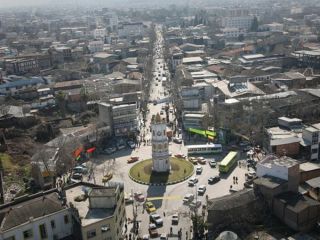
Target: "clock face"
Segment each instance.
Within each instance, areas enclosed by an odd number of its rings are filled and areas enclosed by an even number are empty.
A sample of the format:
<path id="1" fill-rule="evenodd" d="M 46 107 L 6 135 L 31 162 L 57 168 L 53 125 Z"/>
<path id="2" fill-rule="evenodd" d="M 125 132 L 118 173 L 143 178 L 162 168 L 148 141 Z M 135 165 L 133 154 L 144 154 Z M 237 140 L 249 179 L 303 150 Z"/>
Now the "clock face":
<path id="1" fill-rule="evenodd" d="M 158 131 L 157 134 L 159 137 L 161 135 L 161 131 Z"/>

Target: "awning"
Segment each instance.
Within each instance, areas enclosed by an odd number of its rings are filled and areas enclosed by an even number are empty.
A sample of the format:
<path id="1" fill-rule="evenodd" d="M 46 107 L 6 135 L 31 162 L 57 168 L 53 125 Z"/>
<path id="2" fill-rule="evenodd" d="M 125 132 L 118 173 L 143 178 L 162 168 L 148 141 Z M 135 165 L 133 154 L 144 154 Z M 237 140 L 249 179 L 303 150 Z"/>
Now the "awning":
<path id="1" fill-rule="evenodd" d="M 73 154 L 74 154 L 74 157 L 78 157 L 81 153 L 82 151 L 83 153 L 83 149 L 84 148 L 80 147 L 79 148 L 75 150 Z"/>
<path id="2" fill-rule="evenodd" d="M 96 147 L 92 147 L 92 148 L 87 149 L 87 153 L 91 153 L 95 151 L 96 149 Z"/>

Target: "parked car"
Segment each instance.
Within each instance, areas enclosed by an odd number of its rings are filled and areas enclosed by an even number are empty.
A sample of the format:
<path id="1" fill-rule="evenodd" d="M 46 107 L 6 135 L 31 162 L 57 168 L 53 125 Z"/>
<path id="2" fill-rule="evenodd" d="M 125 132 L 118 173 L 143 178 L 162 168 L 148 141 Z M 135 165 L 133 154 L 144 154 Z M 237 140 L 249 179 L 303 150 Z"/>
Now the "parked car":
<path id="1" fill-rule="evenodd" d="M 157 228 L 155 224 L 149 224 L 149 233 L 151 238 L 153 238 L 158 237 L 158 233 Z"/>
<path id="2" fill-rule="evenodd" d="M 206 186 L 204 185 L 200 185 L 198 188 L 198 193 L 199 195 L 203 195 L 206 191 Z"/>
<path id="3" fill-rule="evenodd" d="M 146 211 L 149 213 L 155 212 L 156 210 L 156 209 L 153 203 L 151 202 L 146 202 L 145 205 Z"/>
<path id="4" fill-rule="evenodd" d="M 140 192 L 136 192 L 134 193 L 134 197 L 137 201 L 141 202 L 144 202 L 145 200 L 145 196 Z"/>
<path id="5" fill-rule="evenodd" d="M 125 148 L 126 147 L 124 143 L 117 143 L 117 149 L 120 150 Z"/>
<path id="6" fill-rule="evenodd" d="M 176 144 L 181 144 L 182 143 L 182 139 L 180 138 L 173 138 L 173 142 L 178 143 Z"/>
<path id="7" fill-rule="evenodd" d="M 196 174 L 200 175 L 201 174 L 203 170 L 202 166 L 197 166 L 196 169 Z"/>
<path id="8" fill-rule="evenodd" d="M 209 163 L 210 167 L 215 168 L 217 166 L 217 162 L 213 159 L 209 161 Z"/>
<path id="9" fill-rule="evenodd" d="M 163 115 L 164 113 L 165 112 L 161 110 L 160 113 L 160 115 Z"/>
<path id="10" fill-rule="evenodd" d="M 71 177 L 71 182 L 75 183 L 80 182 L 82 181 L 83 177 L 81 173 L 73 173 L 73 175 Z"/>
<path id="11" fill-rule="evenodd" d="M 131 149 L 135 149 L 135 143 L 131 140 L 129 140 L 128 139 L 127 144 Z"/>
<path id="12" fill-rule="evenodd" d="M 124 196 L 125 204 L 132 204 L 133 202 L 133 198 L 131 194 L 129 194 L 125 193 Z"/>
<path id="13" fill-rule="evenodd" d="M 73 168 L 73 172 L 76 173 L 87 174 L 88 172 L 88 171 L 87 167 L 86 167 L 82 165 L 79 165 Z"/>
<path id="14" fill-rule="evenodd" d="M 183 154 L 175 154 L 174 157 L 179 158 L 184 158 L 187 157 Z"/>
<path id="15" fill-rule="evenodd" d="M 219 176 L 216 176 L 208 178 L 208 182 L 209 184 L 213 184 L 219 182 L 220 181 L 220 177 Z"/>
<path id="16" fill-rule="evenodd" d="M 109 155 L 114 153 L 118 150 L 114 147 L 109 147 L 105 149 L 104 148 L 104 153 L 109 154 Z"/>
<path id="17" fill-rule="evenodd" d="M 176 212 L 176 214 L 172 215 L 172 225 L 178 225 L 179 221 L 179 216 Z"/>
<path id="18" fill-rule="evenodd" d="M 195 177 L 191 177 L 188 182 L 188 185 L 192 187 L 198 182 L 198 179 Z"/>
<path id="19" fill-rule="evenodd" d="M 198 162 L 196 158 L 194 157 L 189 157 L 188 160 L 195 165 L 197 165 Z"/>
<path id="20" fill-rule="evenodd" d="M 158 226 L 162 226 L 163 224 L 163 220 L 160 216 L 160 215 L 156 213 L 152 213 L 150 216 L 150 221 L 154 223 Z"/>
<path id="21" fill-rule="evenodd" d="M 194 195 L 190 193 L 189 193 L 185 195 L 183 199 L 183 203 L 186 204 L 190 202 L 194 199 Z"/>
<path id="22" fill-rule="evenodd" d="M 160 235 L 160 240 L 167 240 L 168 239 L 167 234 L 163 233 Z"/>
<path id="23" fill-rule="evenodd" d="M 142 240 L 149 240 L 150 239 L 149 234 L 145 234 L 144 236 L 143 234 Z"/>
<path id="24" fill-rule="evenodd" d="M 204 157 L 198 157 L 197 160 L 199 164 L 206 164 L 206 161 Z"/>

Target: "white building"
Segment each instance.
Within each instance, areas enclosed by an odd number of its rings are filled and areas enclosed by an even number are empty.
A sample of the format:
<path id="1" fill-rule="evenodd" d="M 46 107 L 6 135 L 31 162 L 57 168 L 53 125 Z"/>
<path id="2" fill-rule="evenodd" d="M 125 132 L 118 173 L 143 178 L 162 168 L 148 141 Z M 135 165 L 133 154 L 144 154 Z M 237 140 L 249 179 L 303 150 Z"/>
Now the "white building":
<path id="1" fill-rule="evenodd" d="M 94 30 L 93 31 L 93 37 L 96 39 L 101 39 L 103 40 L 105 38 L 106 34 L 106 29 L 104 28 L 98 28 Z"/>
<path id="2" fill-rule="evenodd" d="M 310 160 L 315 161 L 320 159 L 319 147 L 320 145 L 320 123 L 309 126 L 309 127 L 303 129 L 302 135 L 302 139 L 305 141 L 303 142 L 309 146 L 310 146 Z"/>
<path id="3" fill-rule="evenodd" d="M 223 28 L 222 30 L 224 37 L 229 38 L 237 38 L 241 35 L 245 36 L 247 32 L 247 30 L 243 28 Z"/>
<path id="4" fill-rule="evenodd" d="M 273 155 L 268 155 L 263 159 L 257 163 L 256 168 L 256 175 L 259 177 L 269 176 L 278 178 L 289 181 L 288 180 L 297 170 L 299 173 L 299 163 L 298 161 L 293 159 L 286 156 L 285 156 L 278 158 L 277 156 Z"/>
<path id="5" fill-rule="evenodd" d="M 227 28 L 236 28 L 249 30 L 251 27 L 254 17 L 255 16 L 236 16 L 234 17 L 226 17 L 222 18 L 221 25 L 222 27 Z"/>
<path id="6" fill-rule="evenodd" d="M 97 40 L 99 41 L 90 41 L 88 45 L 89 51 L 92 53 L 103 52 L 104 42 L 101 40 Z"/>
<path id="7" fill-rule="evenodd" d="M 135 22 L 133 23 L 124 23 L 119 27 L 118 32 L 119 37 L 142 37 L 144 34 L 144 26 L 142 22 Z"/>
<path id="8" fill-rule="evenodd" d="M 162 120 L 159 114 L 157 114 L 153 120 L 152 123 L 152 153 L 153 167 L 153 171 L 158 172 L 169 172 L 170 170 L 170 162 L 168 146 L 168 141 L 166 133 L 166 125 L 165 121 Z"/>
<path id="9" fill-rule="evenodd" d="M 52 192 L 47 194 L 38 194 L 34 197 L 30 196 L 29 199 L 19 203 L 9 203 L 0 207 L 1 217 L 0 222 L 1 220 L 0 239 L 3 240 L 12 240 L 41 239 L 51 240 L 62 239 L 73 236 L 73 228 L 70 208 L 65 204 L 63 204 L 57 192 Z"/>

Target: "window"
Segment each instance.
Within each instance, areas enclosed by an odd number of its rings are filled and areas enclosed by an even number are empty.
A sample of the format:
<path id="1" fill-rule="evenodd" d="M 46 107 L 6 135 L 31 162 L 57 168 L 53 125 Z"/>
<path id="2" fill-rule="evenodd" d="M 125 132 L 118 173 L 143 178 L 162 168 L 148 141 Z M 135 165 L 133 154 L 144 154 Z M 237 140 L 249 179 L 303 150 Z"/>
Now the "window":
<path id="1" fill-rule="evenodd" d="M 104 233 L 110 231 L 110 224 L 105 224 L 107 225 L 102 225 L 101 228 L 101 232 Z"/>
<path id="2" fill-rule="evenodd" d="M 23 235 L 24 239 L 28 239 L 33 237 L 33 234 L 32 229 L 27 229 L 29 230 L 23 231 Z"/>
<path id="3" fill-rule="evenodd" d="M 55 227 L 55 221 L 53 220 L 51 220 L 51 226 L 53 230 Z"/>
<path id="4" fill-rule="evenodd" d="M 312 154 L 318 153 L 318 149 L 312 149 Z"/>
<path id="5" fill-rule="evenodd" d="M 64 215 L 64 223 L 67 224 L 69 223 L 69 220 L 68 215 Z"/>
<path id="6" fill-rule="evenodd" d="M 96 230 L 94 229 L 95 230 L 91 230 L 87 232 L 87 236 L 88 240 L 90 238 L 92 238 L 96 236 Z"/>
<path id="7" fill-rule="evenodd" d="M 41 224 L 40 226 L 39 224 L 39 230 L 41 239 L 46 239 L 47 237 L 47 233 L 45 224 Z"/>

